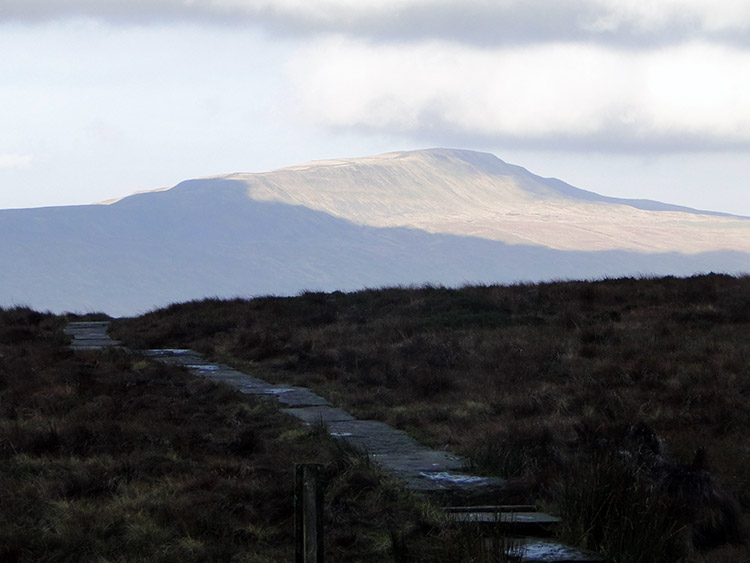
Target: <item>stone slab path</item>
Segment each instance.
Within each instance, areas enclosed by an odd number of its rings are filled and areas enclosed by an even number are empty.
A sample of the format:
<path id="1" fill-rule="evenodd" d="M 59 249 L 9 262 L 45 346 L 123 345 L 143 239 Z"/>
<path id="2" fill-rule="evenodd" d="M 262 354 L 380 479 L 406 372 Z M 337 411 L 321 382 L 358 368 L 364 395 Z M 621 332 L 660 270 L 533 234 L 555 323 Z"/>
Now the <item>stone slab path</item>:
<path id="1" fill-rule="evenodd" d="M 166 363 L 185 367 L 192 372 L 216 381 L 226 383 L 247 394 L 271 396 L 283 406 L 282 410 L 308 424 L 325 423 L 330 435 L 363 449 L 386 472 L 406 482 L 409 489 L 429 494 L 464 497 L 479 496 L 487 497 L 502 491 L 503 481 L 497 478 L 473 476 L 461 471 L 467 464 L 466 460 L 445 451 L 433 450 L 419 443 L 404 432 L 379 421 L 369 420 L 358 420 L 345 411 L 332 405 L 325 399 L 305 388 L 272 384 L 258 379 L 221 364 L 210 363 L 191 350 L 147 350 L 142 354 Z"/>
<path id="2" fill-rule="evenodd" d="M 243 393 L 273 398 L 282 405 L 282 411 L 307 424 L 323 423 L 332 436 L 361 448 L 387 473 L 403 481 L 408 489 L 430 496 L 444 504 L 450 518 L 468 525 L 508 525 L 521 532 L 523 527 L 537 531 L 542 531 L 560 521 L 556 517 L 533 511 L 533 506 L 522 510 L 499 511 L 497 506 L 484 506 L 456 507 L 456 503 L 481 502 L 492 504 L 493 498 L 501 498 L 504 483 L 502 479 L 472 475 L 463 469 L 468 465 L 466 460 L 449 452 L 431 449 L 419 443 L 404 432 L 379 421 L 357 419 L 306 388 L 273 384 L 238 371 L 226 365 L 209 362 L 193 351 L 184 349 L 139 350 L 141 355 L 172 365 L 182 366 L 193 373 L 234 387 Z M 599 556 L 579 551 L 549 539 L 525 537 L 514 550 L 522 550 L 525 562 L 566 563 L 603 561 Z M 120 346 L 119 342 L 111 339 L 107 333 L 109 322 L 82 322 L 69 324 L 65 332 L 72 337 L 71 347 L 75 350 L 91 350 Z"/>
<path id="3" fill-rule="evenodd" d="M 73 350 L 93 350 L 100 349 L 104 347 L 113 347 L 120 346 L 120 342 L 111 339 L 107 332 L 110 322 L 74 322 L 68 324 L 64 332 L 73 338 L 70 345 Z"/>

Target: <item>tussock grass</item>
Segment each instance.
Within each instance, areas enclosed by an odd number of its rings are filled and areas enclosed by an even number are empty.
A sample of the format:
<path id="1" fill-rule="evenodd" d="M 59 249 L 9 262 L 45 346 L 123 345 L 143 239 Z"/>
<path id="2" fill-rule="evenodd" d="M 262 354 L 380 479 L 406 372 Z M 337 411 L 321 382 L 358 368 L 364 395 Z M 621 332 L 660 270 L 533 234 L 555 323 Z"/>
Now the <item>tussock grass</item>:
<path id="1" fill-rule="evenodd" d="M 746 438 L 750 425 L 750 346 L 750 276 L 709 275 L 686 278 L 633 278 L 507 286 L 387 288 L 349 293 L 304 293 L 294 298 L 268 297 L 249 300 L 212 300 L 177 305 L 136 318 L 117 321 L 115 333 L 132 347 L 189 347 L 273 381 L 307 386 L 360 417 L 381 419 L 432 445 L 448 447 L 468 457 L 474 469 L 511 478 L 518 502 L 538 502 L 569 517 L 578 541 L 609 553 L 615 560 L 630 561 L 637 546 L 614 536 L 619 518 L 643 524 L 635 536 L 659 526 L 665 539 L 651 554 L 652 560 L 718 560 L 745 552 L 747 512 L 750 508 L 750 478 Z M 649 467 L 614 463 L 638 428 L 655 436 L 660 445 L 659 462 Z M 583 523 L 571 518 L 583 503 L 599 504 Z M 666 514 L 659 525 L 638 514 L 662 506 Z M 706 453 L 703 467 L 693 466 L 697 449 Z M 599 473 L 579 480 L 572 476 L 586 468 Z M 601 504 L 614 497 L 620 513 Z M 593 463 L 592 454 L 610 462 Z"/>
<path id="2" fill-rule="evenodd" d="M 453 543 L 460 532 L 443 527 L 428 507 L 387 479 L 363 456 L 332 441 L 320 427 L 307 428 L 280 412 L 274 402 L 250 398 L 228 387 L 189 375 L 186 371 L 139 358 L 118 350 L 71 353 L 62 330 L 68 319 L 17 308 L 0 312 L 0 561 L 31 561 L 286 562 L 293 559 L 293 517 L 294 463 L 302 462 L 323 463 L 326 477 L 326 555 L 328 561 L 388 561 L 398 553 L 410 554 L 399 561 L 446 561 L 432 556 Z M 452 560 L 474 560 L 470 550 Z"/>

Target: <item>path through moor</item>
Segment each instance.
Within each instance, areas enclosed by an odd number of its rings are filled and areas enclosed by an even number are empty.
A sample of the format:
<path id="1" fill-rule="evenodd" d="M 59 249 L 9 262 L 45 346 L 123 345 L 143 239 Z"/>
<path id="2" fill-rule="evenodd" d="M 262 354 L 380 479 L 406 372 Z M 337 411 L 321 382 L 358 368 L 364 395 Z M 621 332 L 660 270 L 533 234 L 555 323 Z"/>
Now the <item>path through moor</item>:
<path id="1" fill-rule="evenodd" d="M 186 368 L 190 373 L 232 386 L 245 394 L 265 397 L 276 400 L 284 412 L 309 425 L 323 422 L 332 437 L 348 442 L 361 449 L 388 474 L 402 481 L 407 489 L 428 496 L 446 507 L 452 518 L 473 525 L 487 525 L 508 524 L 516 535 L 521 536 L 513 549 L 522 551 L 524 562 L 566 563 L 603 561 L 601 557 L 566 546 L 552 539 L 535 537 L 534 534 L 545 533 L 560 520 L 553 516 L 535 511 L 534 507 L 509 507 L 493 504 L 493 499 L 501 498 L 504 484 L 503 479 L 472 475 L 463 469 L 468 466 L 467 460 L 446 451 L 430 449 L 403 432 L 379 421 L 357 419 L 306 388 L 272 384 L 224 365 L 207 361 L 194 351 L 183 349 L 159 349 L 133 352 L 157 361 Z M 109 321 L 96 322 L 71 322 L 64 331 L 73 339 L 70 345 L 73 350 L 100 350 L 111 347 L 119 347 L 120 343 L 110 338 L 108 333 Z"/>

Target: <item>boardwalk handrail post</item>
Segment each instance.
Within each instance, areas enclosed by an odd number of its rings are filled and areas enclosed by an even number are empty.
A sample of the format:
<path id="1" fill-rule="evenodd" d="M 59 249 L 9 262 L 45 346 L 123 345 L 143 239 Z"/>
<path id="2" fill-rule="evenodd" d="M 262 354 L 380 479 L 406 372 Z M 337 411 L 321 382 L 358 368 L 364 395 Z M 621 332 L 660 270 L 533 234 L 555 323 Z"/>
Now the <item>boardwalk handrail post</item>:
<path id="1" fill-rule="evenodd" d="M 319 464 L 296 464 L 295 469 L 295 494 L 294 498 L 295 510 L 295 563 L 323 563 L 323 493 L 321 479 L 323 466 Z"/>

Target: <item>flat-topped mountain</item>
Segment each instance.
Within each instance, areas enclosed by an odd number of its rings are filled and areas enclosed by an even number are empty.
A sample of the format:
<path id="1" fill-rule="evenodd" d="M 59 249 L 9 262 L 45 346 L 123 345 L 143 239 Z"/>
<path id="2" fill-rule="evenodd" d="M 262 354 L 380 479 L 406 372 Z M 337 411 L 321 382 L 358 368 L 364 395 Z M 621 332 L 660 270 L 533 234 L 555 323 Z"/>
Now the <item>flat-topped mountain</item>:
<path id="1" fill-rule="evenodd" d="M 186 181 L 170 189 L 136 194 L 108 204 L 0 211 L 0 305 L 26 304 L 39 309 L 82 311 L 102 310 L 113 315 L 129 315 L 174 302 L 213 296 L 289 295 L 304 290 L 350 290 L 387 285 L 435 283 L 454 285 L 469 282 L 500 283 L 570 278 L 579 279 L 629 275 L 686 275 L 710 271 L 734 273 L 750 271 L 750 218 L 702 212 L 655 202 L 608 198 L 567 185 L 559 180 L 541 178 L 488 154 L 455 150 L 435 149 L 311 163 L 257 174 L 237 174 Z"/>
<path id="2" fill-rule="evenodd" d="M 472 236 L 515 244 L 534 244 L 562 250 L 590 250 L 621 249 L 655 251 L 701 252 L 719 249 L 749 250 L 750 244 L 747 219 L 700 211 L 653 201 L 610 198 L 576 188 L 556 179 L 541 178 L 520 167 L 506 163 L 491 154 L 463 150 L 434 149 L 419 151 L 397 152 L 366 158 L 319 161 L 258 174 L 232 174 L 223 178 L 244 183 L 251 198 L 258 201 L 271 201 L 304 206 L 364 225 L 383 227 L 414 227 L 430 232 Z"/>

